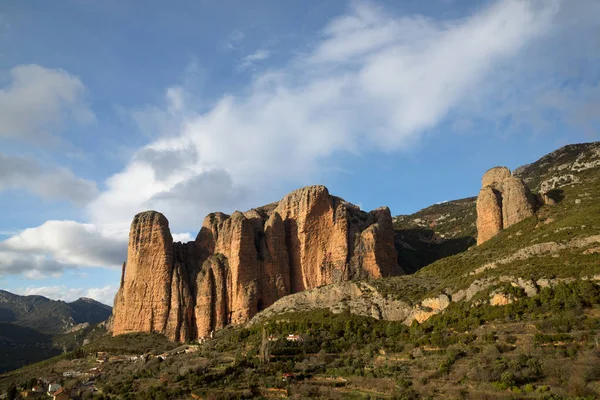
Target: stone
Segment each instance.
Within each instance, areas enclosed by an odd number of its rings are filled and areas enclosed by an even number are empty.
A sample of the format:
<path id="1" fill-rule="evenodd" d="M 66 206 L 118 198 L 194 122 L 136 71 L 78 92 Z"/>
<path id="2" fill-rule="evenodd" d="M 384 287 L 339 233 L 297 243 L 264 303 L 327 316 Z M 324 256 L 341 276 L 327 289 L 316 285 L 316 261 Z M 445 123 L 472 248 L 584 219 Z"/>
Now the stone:
<path id="1" fill-rule="evenodd" d="M 244 212 L 234 212 L 231 216 L 221 213 L 208 214 L 195 240 L 188 243 L 173 243 L 166 218 L 153 210 L 136 215 L 131 226 L 128 253 L 113 311 L 113 335 L 131 332 L 159 332 L 176 341 L 192 340 L 210 335 L 212 331 L 247 322 L 257 313 L 288 294 L 355 279 L 376 279 L 382 277 L 403 274 L 394 245 L 394 233 L 390 209 L 383 207 L 367 213 L 340 198 L 330 195 L 325 186 L 310 186 L 292 192 L 278 202 Z M 373 315 L 379 314 L 378 309 L 371 309 Z"/>
<path id="2" fill-rule="evenodd" d="M 535 202 L 528 188 L 520 178 L 512 177 L 508 177 L 501 182 L 502 187 L 501 191 L 502 203 L 503 230 L 533 215 Z"/>
<path id="3" fill-rule="evenodd" d="M 503 230 L 535 214 L 535 210 L 538 202 L 520 177 L 512 176 L 507 167 L 496 167 L 487 171 L 482 178 L 482 188 L 479 193 L 476 206 L 477 212 L 477 230 L 478 234 L 477 243 L 479 245 L 489 240 Z"/>
<path id="4" fill-rule="evenodd" d="M 478 235 L 477 240 L 478 245 L 490 239 L 500 232 L 503 228 L 502 205 L 501 194 L 490 186 L 486 186 L 480 190 L 477 200 L 476 206 L 477 214 L 477 223 L 476 221 Z"/>
<path id="5" fill-rule="evenodd" d="M 511 295 L 500 292 L 495 292 L 490 295 L 490 305 L 493 306 L 501 306 L 510 304 L 514 302 L 516 300 Z"/>
<path id="6" fill-rule="evenodd" d="M 549 195 L 550 194 L 546 192 L 542 192 L 537 195 L 538 199 L 538 203 L 545 205 L 553 206 L 557 204 L 557 201 Z"/>
<path id="7" fill-rule="evenodd" d="M 490 169 L 486 172 L 482 178 L 482 187 L 490 186 L 496 188 L 496 186 L 504 180 L 511 177 L 511 171 L 506 167 L 494 167 Z"/>
<path id="8" fill-rule="evenodd" d="M 134 332 L 162 332 L 175 340 L 185 339 L 188 331 L 181 332 L 182 320 L 190 313 L 191 295 L 187 282 L 178 269 L 174 269 L 173 242 L 167 219 L 161 214 L 155 211 L 148 211 L 136 215 L 131 225 L 128 249 L 127 261 L 123 266 L 121 284 L 114 301 L 112 328 L 115 334 Z"/>

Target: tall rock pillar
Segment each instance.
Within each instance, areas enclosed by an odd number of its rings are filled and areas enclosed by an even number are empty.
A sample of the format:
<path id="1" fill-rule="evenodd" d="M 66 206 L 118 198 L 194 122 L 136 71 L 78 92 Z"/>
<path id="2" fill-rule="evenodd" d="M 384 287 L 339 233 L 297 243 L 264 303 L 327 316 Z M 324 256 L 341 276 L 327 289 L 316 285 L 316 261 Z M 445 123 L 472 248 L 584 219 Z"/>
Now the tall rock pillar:
<path id="1" fill-rule="evenodd" d="M 486 172 L 482 179 L 482 188 L 479 193 L 476 206 L 477 210 L 477 229 L 478 233 L 477 244 L 481 244 L 493 237 L 501 231 L 519 222 L 535 213 L 536 202 L 534 197 L 521 179 L 512 175 L 509 169 L 505 167 L 494 167 Z"/>

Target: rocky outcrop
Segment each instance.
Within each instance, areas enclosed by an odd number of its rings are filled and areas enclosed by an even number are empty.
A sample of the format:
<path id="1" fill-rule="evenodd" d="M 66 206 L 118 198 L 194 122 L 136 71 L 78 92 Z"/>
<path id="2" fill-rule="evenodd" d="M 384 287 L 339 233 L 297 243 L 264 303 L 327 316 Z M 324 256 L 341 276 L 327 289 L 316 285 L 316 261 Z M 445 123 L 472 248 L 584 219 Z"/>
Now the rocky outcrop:
<path id="1" fill-rule="evenodd" d="M 260 323 L 274 316 L 294 312 L 299 312 L 320 309 L 328 309 L 334 313 L 348 312 L 359 315 L 372 317 L 379 320 L 404 321 L 410 318 L 414 308 L 409 303 L 381 295 L 373 286 L 364 281 L 347 281 L 308 290 L 287 296 L 277 301 L 272 305 L 252 318 L 248 325 Z"/>
<path id="2" fill-rule="evenodd" d="M 183 323 L 184 318 L 189 320 L 190 315 L 191 295 L 188 278 L 175 255 L 180 253 L 173 242 L 167 219 L 160 212 L 148 211 L 136 215 L 131 225 L 129 240 L 127 261 L 123 267 L 121 283 L 114 302 L 112 328 L 115 333 L 122 333 L 143 331 L 148 332 L 162 332 L 172 338 L 179 339 L 188 335 L 189 324 Z"/>
<path id="3" fill-rule="evenodd" d="M 166 218 L 158 212 L 150 211 L 138 214 L 131 225 L 127 262 L 124 266 L 120 289 L 116 295 L 113 320 L 113 334 L 141 331 L 162 332 L 173 340 L 184 341 L 208 335 L 212 331 L 233 324 L 245 323 L 258 312 L 286 295 L 334 283 L 359 278 L 377 278 L 404 273 L 397 263 L 392 221 L 389 209 L 384 207 L 367 213 L 337 197 L 331 196 L 325 186 L 312 186 L 292 192 L 279 202 L 245 212 L 235 212 L 231 216 L 221 213 L 214 213 L 207 216 L 195 241 L 184 244 L 173 243 Z"/>
<path id="4" fill-rule="evenodd" d="M 544 278 L 536 280 L 503 275 L 474 280 L 468 287 L 453 292 L 448 288 L 446 293 L 442 293 L 434 297 L 425 298 L 417 302 L 410 302 L 398 299 L 393 296 L 381 294 L 373 285 L 363 281 L 342 282 L 293 294 L 280 299 L 270 306 L 253 317 L 248 324 L 250 326 L 261 323 L 274 317 L 289 313 L 304 312 L 320 309 L 327 309 L 335 314 L 347 312 L 352 314 L 370 317 L 379 320 L 400 321 L 409 326 L 415 322 L 421 323 L 438 314 L 442 313 L 453 303 L 472 301 L 471 306 L 487 304 L 494 306 L 503 306 L 518 301 L 522 296 L 531 297 L 538 295 L 543 288 L 550 287 L 560 284 L 573 282 L 577 278 L 562 278 L 548 279 Z M 506 284 L 522 290 L 524 295 L 518 297 L 511 293 L 506 293 Z M 578 277 L 577 279 L 600 282 L 600 275 Z M 475 296 L 489 290 L 488 300 L 480 299 L 474 300 Z"/>
<path id="5" fill-rule="evenodd" d="M 476 206 L 477 212 L 477 230 L 478 234 L 477 241 L 478 245 L 490 239 L 501 231 L 513 225 L 534 214 L 537 202 L 535 198 L 521 179 L 512 175 L 507 167 L 496 167 L 487 171 L 482 178 L 482 188 L 479 193 Z"/>

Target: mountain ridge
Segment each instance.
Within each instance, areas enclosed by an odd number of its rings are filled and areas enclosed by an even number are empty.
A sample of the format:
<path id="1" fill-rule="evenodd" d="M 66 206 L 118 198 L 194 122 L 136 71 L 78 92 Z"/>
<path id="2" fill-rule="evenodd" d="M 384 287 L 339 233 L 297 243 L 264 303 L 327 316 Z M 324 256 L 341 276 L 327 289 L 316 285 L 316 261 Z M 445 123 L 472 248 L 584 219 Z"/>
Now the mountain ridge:
<path id="1" fill-rule="evenodd" d="M 255 314 L 285 295 L 338 281 L 369 277 L 376 278 L 404 273 L 397 263 L 391 214 L 386 206 L 367 213 L 338 197 L 330 195 L 325 186 L 310 186 L 292 192 L 276 203 L 233 214 L 212 213 L 207 216 L 195 241 L 184 243 L 173 243 L 166 217 L 154 211 L 143 212 L 135 216 L 131 226 L 127 260 L 124 264 L 120 288 L 115 298 L 112 329 L 115 335 L 134 331 L 159 331 L 174 340 L 183 341 L 205 336 L 228 325 L 245 323 Z"/>

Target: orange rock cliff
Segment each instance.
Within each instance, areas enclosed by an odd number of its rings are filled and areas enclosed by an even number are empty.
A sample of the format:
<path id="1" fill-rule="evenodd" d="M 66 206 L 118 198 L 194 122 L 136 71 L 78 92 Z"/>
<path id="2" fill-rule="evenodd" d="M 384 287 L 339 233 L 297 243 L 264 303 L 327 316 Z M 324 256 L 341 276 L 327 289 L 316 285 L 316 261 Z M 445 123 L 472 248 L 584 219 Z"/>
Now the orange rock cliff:
<path id="1" fill-rule="evenodd" d="M 325 186 L 311 186 L 294 191 L 278 202 L 245 212 L 235 212 L 231 216 L 221 213 L 207 215 L 196 240 L 188 243 L 173 243 L 167 219 L 157 211 L 146 211 L 135 216 L 130 231 L 127 260 L 123 267 L 121 284 L 114 303 L 112 329 L 114 335 L 130 332 L 159 332 L 176 341 L 192 340 L 229 325 L 244 323 L 280 298 L 289 294 L 341 281 L 359 278 L 375 278 L 402 274 L 394 244 L 394 233 L 390 211 L 386 206 L 367 213 L 337 197 L 331 196 Z"/>

